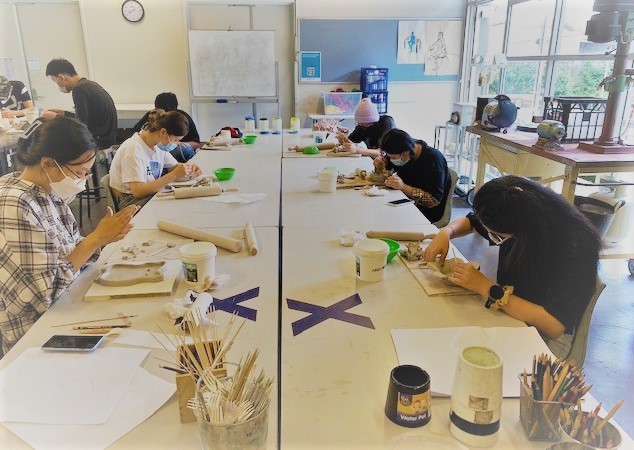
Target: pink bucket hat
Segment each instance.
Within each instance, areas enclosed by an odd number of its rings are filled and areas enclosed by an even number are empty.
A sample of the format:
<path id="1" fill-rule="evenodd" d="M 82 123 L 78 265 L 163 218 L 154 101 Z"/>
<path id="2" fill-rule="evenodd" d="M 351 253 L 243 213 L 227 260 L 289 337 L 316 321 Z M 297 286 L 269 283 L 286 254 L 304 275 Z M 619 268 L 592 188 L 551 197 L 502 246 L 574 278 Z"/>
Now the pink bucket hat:
<path id="1" fill-rule="evenodd" d="M 374 103 L 371 102 L 370 98 L 363 98 L 356 108 L 355 111 L 355 122 L 364 124 L 369 123 L 374 123 L 379 121 L 379 115 L 377 107 Z"/>

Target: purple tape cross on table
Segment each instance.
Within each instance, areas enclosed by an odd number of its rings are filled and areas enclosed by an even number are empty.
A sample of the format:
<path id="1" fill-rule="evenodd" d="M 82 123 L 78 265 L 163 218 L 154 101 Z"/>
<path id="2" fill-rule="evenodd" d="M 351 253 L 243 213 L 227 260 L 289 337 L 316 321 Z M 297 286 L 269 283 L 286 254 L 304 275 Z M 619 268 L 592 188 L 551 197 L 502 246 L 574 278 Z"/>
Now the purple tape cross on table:
<path id="1" fill-rule="evenodd" d="M 328 319 L 334 319 L 373 329 L 375 328 L 370 318 L 352 313 L 347 312 L 347 310 L 362 303 L 360 296 L 357 293 L 327 307 L 307 303 L 287 298 L 287 304 L 289 309 L 310 313 L 311 314 L 292 323 L 293 335 L 295 336 L 320 323 Z"/>
<path id="2" fill-rule="evenodd" d="M 257 310 L 239 305 L 237 304 L 247 300 L 255 298 L 259 296 L 259 287 L 257 287 L 224 299 L 214 297 L 212 305 L 216 310 L 220 310 L 232 313 L 235 311 L 239 316 L 256 322 L 257 314 Z"/>

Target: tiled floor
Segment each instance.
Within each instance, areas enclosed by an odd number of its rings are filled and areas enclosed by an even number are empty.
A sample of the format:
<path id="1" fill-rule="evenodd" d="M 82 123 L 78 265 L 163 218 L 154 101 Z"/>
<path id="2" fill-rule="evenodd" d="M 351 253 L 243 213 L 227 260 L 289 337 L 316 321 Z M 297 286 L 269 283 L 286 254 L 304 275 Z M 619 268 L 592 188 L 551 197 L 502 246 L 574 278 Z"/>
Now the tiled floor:
<path id="1" fill-rule="evenodd" d="M 593 385 L 591 393 L 609 409 L 620 399 L 626 399 L 624 404 L 614 417 L 630 436 L 634 436 L 634 276 L 630 275 L 625 260 L 601 260 L 599 274 L 607 285 L 594 310 L 591 325 L 585 368 L 587 383 Z M 491 247 L 480 237 L 475 234 L 456 239 L 455 244 L 468 259 L 480 261 L 483 271 L 489 275 L 494 276 L 497 269 L 497 247 Z M 84 214 L 84 235 L 92 230 L 105 211 L 105 199 L 92 205 L 93 211 L 91 220 Z M 454 218 L 466 215 L 470 210 L 464 201 L 456 197 L 452 214 Z M 76 200 L 71 206 L 77 217 L 78 209 Z"/>

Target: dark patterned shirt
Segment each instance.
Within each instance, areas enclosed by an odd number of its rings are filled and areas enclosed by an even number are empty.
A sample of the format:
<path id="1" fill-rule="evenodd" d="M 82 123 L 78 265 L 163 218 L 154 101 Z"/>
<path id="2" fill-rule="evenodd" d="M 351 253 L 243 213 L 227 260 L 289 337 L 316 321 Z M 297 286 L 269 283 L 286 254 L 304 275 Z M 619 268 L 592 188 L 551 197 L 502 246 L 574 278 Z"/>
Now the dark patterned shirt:
<path id="1" fill-rule="evenodd" d="M 17 172 L 0 177 L 0 327 L 3 349 L 5 353 L 14 345 L 62 293 L 75 277 L 76 273 L 68 257 L 82 239 L 75 219 L 68 205 L 59 197 L 46 194 L 43 188 L 31 182 L 19 179 Z M 92 262 L 97 259 L 99 252 L 90 257 Z"/>

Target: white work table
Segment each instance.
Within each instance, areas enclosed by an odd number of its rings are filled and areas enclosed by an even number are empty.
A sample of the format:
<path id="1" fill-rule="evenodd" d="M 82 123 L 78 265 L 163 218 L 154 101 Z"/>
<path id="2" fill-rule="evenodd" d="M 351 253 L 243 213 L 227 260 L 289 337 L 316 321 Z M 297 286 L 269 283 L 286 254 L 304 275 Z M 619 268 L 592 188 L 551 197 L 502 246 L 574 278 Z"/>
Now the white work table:
<path id="1" fill-rule="evenodd" d="M 256 322 L 247 319 L 225 361 L 236 362 L 248 352 L 258 347 L 261 351 L 257 361 L 258 368 L 263 368 L 266 374 L 275 378 L 269 415 L 268 448 L 277 448 L 277 401 L 278 331 L 278 286 L 279 240 L 278 229 L 274 227 L 255 228 L 260 251 L 256 256 L 249 256 L 245 250 L 239 253 L 233 253 L 219 248 L 216 260 L 216 274 L 229 274 L 231 279 L 227 286 L 212 292 L 215 299 L 225 299 L 259 287 L 259 294 L 254 298 L 240 302 L 240 306 L 257 311 Z M 168 297 L 158 297 L 85 302 L 81 300 L 98 272 L 97 266 L 93 266 L 73 283 L 69 289 L 9 352 L 0 361 L 0 368 L 4 368 L 28 347 L 39 347 L 53 334 L 75 333 L 70 327 L 50 328 L 55 325 L 77 321 L 111 317 L 120 312 L 139 315 L 131 320 L 133 329 L 152 331 L 160 334 L 159 327 L 167 333 L 177 333 L 172 321 L 163 310 L 163 305 L 172 299 Z M 117 441 L 108 448 L 119 449 L 151 448 L 155 449 L 200 448 L 197 422 L 181 424 L 175 395 L 147 420 Z M 124 243 L 137 243 L 150 239 L 179 239 L 173 235 L 156 230 L 133 230 L 123 241 L 106 248 L 98 263 L 106 259 L 113 249 Z M 158 364 L 166 364 L 156 358 L 171 359 L 165 350 L 153 350 L 142 365 L 148 371 L 166 380 L 174 380 L 173 372 L 159 368 Z M 0 447 L 6 449 L 29 448 L 24 442 L 0 425 Z M 216 317 L 222 332 L 231 314 L 221 310 L 216 312 Z M 209 231 L 237 238 L 241 230 L 209 228 Z M 175 296 L 182 296 L 186 291 L 186 286 L 180 280 Z M 104 347 L 112 345 L 113 337 L 108 337 Z"/>
<path id="2" fill-rule="evenodd" d="M 393 328 L 427 328 L 468 326 L 497 327 L 524 327 L 523 323 L 503 313 L 486 310 L 479 295 L 428 297 L 404 264 L 397 258 L 388 264 L 383 282 L 369 283 L 356 280 L 352 248 L 339 246 L 339 227 L 310 227 L 285 227 L 283 232 L 281 379 L 281 449 L 312 448 L 327 449 L 437 448 L 438 442 L 425 440 L 440 436 L 449 441 L 441 448 L 456 448 L 457 442 L 449 431 L 449 398 L 433 397 L 431 403 L 431 422 L 421 428 L 410 429 L 393 424 L 384 414 L 390 371 L 399 364 L 390 333 Z M 544 449 L 549 443 L 528 440 L 519 420 L 519 398 L 510 398 L 503 401 L 499 441 L 493 448 Z M 362 301 L 345 312 L 366 318 L 366 326 L 332 318 L 310 321 L 309 316 L 355 295 Z M 428 224 L 420 230 L 431 234 L 436 228 Z M 289 301 L 301 302 L 303 307 L 298 308 Z M 366 327 L 369 319 L 374 328 Z M 527 355 L 528 366 L 533 355 Z"/>
<path id="3" fill-rule="evenodd" d="M 263 153 L 244 153 L 199 151 L 192 161 L 199 165 L 204 175 L 211 175 L 215 169 L 223 167 L 232 167 L 236 169 L 234 177 L 230 180 L 218 182 L 224 188 L 239 188 L 238 194 L 249 194 L 266 193 L 264 199 L 248 204 L 233 203 L 229 204 L 215 202 L 203 197 L 198 198 L 178 199 L 154 196 L 137 214 L 133 220 L 135 228 L 156 229 L 158 219 L 172 220 L 193 227 L 240 227 L 251 221 L 253 226 L 279 226 L 280 156 Z"/>
<path id="4" fill-rule="evenodd" d="M 405 198 L 404 194 L 400 191 L 388 189 L 386 196 L 371 197 L 364 194 L 363 190 L 348 189 L 339 189 L 332 193 L 323 193 L 318 190 L 317 172 L 325 167 L 331 166 L 336 167 L 339 172 L 346 174 L 354 172 L 357 167 L 369 171 L 373 170 L 373 163 L 370 157 L 360 158 L 322 158 L 316 159 L 282 158 L 282 223 L 283 227 L 294 226 L 307 226 L 318 225 L 356 228 L 369 225 L 386 229 L 395 224 L 414 225 L 430 224 L 413 203 L 395 207 L 388 205 L 388 201 Z"/>

